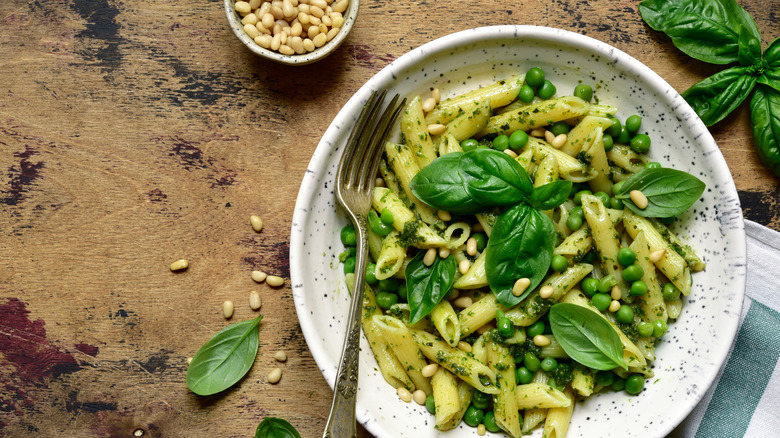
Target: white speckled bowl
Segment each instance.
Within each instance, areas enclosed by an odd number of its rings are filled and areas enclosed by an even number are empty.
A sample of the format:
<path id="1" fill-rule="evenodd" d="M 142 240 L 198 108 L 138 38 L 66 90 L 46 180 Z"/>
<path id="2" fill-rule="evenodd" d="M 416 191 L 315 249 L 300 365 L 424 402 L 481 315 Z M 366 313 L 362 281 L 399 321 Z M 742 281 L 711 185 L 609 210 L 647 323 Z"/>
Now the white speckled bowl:
<path id="1" fill-rule="evenodd" d="M 241 23 L 241 18 L 234 10 L 235 0 L 224 0 L 224 9 L 230 26 L 237 38 L 253 52 L 262 57 L 282 64 L 293 65 L 304 65 L 312 63 L 324 58 L 336 50 L 345 39 L 352 29 L 359 12 L 359 0 L 350 0 L 348 8 L 343 14 L 344 22 L 340 32 L 330 41 L 310 52 L 302 54 L 286 55 L 260 46 L 251 38 L 246 34 Z"/>
<path id="2" fill-rule="evenodd" d="M 293 218 L 290 254 L 292 285 L 299 320 L 311 352 L 327 382 L 333 386 L 343 340 L 349 297 L 337 256 L 343 250 L 338 231 L 349 221 L 337 207 L 332 188 L 340 151 L 361 106 L 372 90 L 386 87 L 405 96 L 430 93 L 431 87 L 439 87 L 446 97 L 534 67 L 540 65 L 562 94 L 570 94 L 579 80 L 598 86 L 596 94 L 601 103 L 618 105 L 621 120 L 635 112 L 643 117 L 642 127 L 652 138 L 651 159 L 696 175 L 708 185 L 702 198 L 674 226 L 707 262 L 707 271 L 693 275 L 694 285 L 678 322 L 672 324 L 657 350 L 656 375 L 638 397 L 621 392 L 605 392 L 576 405 L 568 437 L 664 437 L 686 417 L 707 390 L 725 360 L 736 332 L 745 289 L 746 255 L 742 214 L 733 180 L 723 158 L 708 130 L 677 92 L 651 70 L 628 55 L 600 41 L 563 30 L 529 26 L 497 26 L 464 31 L 433 41 L 406 54 L 374 76 L 350 99 L 327 130 L 315 152 L 302 183 Z M 365 338 L 361 345 L 360 378 L 357 414 L 360 422 L 377 437 L 474 437 L 475 431 L 467 426 L 444 433 L 433 430 L 434 418 L 421 406 L 401 402 L 379 372 Z"/>

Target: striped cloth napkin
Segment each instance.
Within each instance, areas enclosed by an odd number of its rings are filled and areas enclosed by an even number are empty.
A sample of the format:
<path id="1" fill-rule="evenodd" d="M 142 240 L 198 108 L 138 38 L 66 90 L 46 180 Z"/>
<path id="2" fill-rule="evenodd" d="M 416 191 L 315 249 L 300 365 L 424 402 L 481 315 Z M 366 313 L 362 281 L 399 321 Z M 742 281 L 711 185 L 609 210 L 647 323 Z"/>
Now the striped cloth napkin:
<path id="1" fill-rule="evenodd" d="M 700 403 L 681 425 L 666 438 L 761 437 L 780 437 L 780 356 L 780 233 L 746 219 L 747 251 L 748 269 L 746 285 L 746 296 L 741 315 L 741 324 L 727 361 L 717 376 L 715 381 Z"/>

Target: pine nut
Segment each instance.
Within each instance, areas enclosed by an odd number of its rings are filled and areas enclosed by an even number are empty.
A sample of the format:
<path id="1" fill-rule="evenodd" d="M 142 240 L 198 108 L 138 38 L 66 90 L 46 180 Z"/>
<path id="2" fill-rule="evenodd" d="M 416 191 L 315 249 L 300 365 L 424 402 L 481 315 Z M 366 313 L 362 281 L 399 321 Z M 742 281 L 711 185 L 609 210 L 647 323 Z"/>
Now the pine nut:
<path id="1" fill-rule="evenodd" d="M 284 285 L 284 280 L 282 277 L 276 276 L 267 276 L 266 281 L 267 284 L 272 287 L 279 287 L 283 285 Z"/>
<path id="2" fill-rule="evenodd" d="M 279 350 L 281 351 L 277 351 L 274 356 L 275 360 L 279 361 L 280 362 L 286 362 L 287 358 L 287 356 L 286 352 Z"/>
<path id="3" fill-rule="evenodd" d="M 318 25 L 321 24 L 321 19 L 311 14 L 309 14 L 309 23 L 312 25 L 320 26 Z"/>
<path id="4" fill-rule="evenodd" d="M 339 1 L 333 4 L 333 11 L 341 13 L 345 12 L 348 6 L 349 0 L 339 0 Z"/>
<path id="5" fill-rule="evenodd" d="M 323 9 L 316 6 L 312 6 L 310 3 L 309 13 L 314 16 L 320 19 L 325 15 L 325 13 Z"/>
<path id="6" fill-rule="evenodd" d="M 471 297 L 465 296 L 464 297 L 460 297 L 454 300 L 453 303 L 454 306 L 460 308 L 466 308 L 472 305 L 473 304 L 473 300 Z"/>
<path id="7" fill-rule="evenodd" d="M 281 20 L 285 17 L 283 9 L 279 6 L 273 5 L 271 8 L 270 12 L 274 17 L 277 20 Z"/>
<path id="8" fill-rule="evenodd" d="M 412 398 L 412 396 L 411 392 L 407 389 L 403 387 L 398 387 L 397 389 L 397 393 L 399 397 L 402 401 L 407 403 L 411 402 Z"/>
<path id="9" fill-rule="evenodd" d="M 327 38 L 326 34 L 325 34 L 319 33 L 321 34 L 316 35 L 312 40 L 316 48 L 317 47 L 321 47 L 327 42 Z"/>
<path id="10" fill-rule="evenodd" d="M 530 136 L 535 137 L 542 138 L 540 137 L 545 137 L 546 128 L 535 128 L 530 132 Z"/>
<path id="11" fill-rule="evenodd" d="M 546 299 L 552 297 L 555 291 L 552 285 L 546 285 L 541 288 L 540 287 L 539 295 L 541 298 Z"/>
<path id="12" fill-rule="evenodd" d="M 559 149 L 564 146 L 568 139 L 567 134 L 562 133 L 555 137 L 551 143 L 551 144 L 554 148 Z"/>
<path id="13" fill-rule="evenodd" d="M 311 5 L 309 6 L 314 6 L 319 7 L 319 8 L 324 10 L 328 5 L 328 3 L 324 0 L 310 0 L 309 4 Z"/>
<path id="14" fill-rule="evenodd" d="M 186 360 L 188 365 L 191 364 L 191 363 L 193 359 L 192 357 L 188 357 Z"/>
<path id="15" fill-rule="evenodd" d="M 267 276 L 264 272 L 257 270 L 251 272 L 251 279 L 258 283 L 261 283 L 266 280 Z"/>
<path id="16" fill-rule="evenodd" d="M 319 27 L 320 31 L 320 33 L 323 33 L 327 35 L 328 31 L 329 31 L 328 26 L 327 27 L 324 23 L 320 23 L 318 27 Z"/>
<path id="17" fill-rule="evenodd" d="M 477 427 L 477 434 L 480 436 L 485 436 L 486 434 L 486 426 L 482 423 L 480 423 Z"/>
<path id="18" fill-rule="evenodd" d="M 256 232 L 260 232 L 261 231 L 263 227 L 263 223 L 262 219 L 258 216 L 257 215 L 254 215 L 250 216 L 250 223 L 252 227 Z"/>
<path id="19" fill-rule="evenodd" d="M 429 248 L 423 258 L 423 263 L 427 266 L 431 266 L 435 261 L 437 254 L 437 250 L 434 248 Z"/>
<path id="20" fill-rule="evenodd" d="M 310 24 L 310 17 L 307 12 L 299 12 L 298 19 L 301 24 L 305 26 L 306 25 Z"/>
<path id="21" fill-rule="evenodd" d="M 254 25 L 259 21 L 257 16 L 253 13 L 249 13 L 251 14 L 246 15 L 241 21 L 242 24 L 247 25 L 245 24 L 250 24 Z"/>
<path id="22" fill-rule="evenodd" d="M 546 141 L 551 144 L 554 141 L 555 137 L 555 136 L 551 131 L 547 130 L 546 132 L 545 130 L 544 136 Z"/>
<path id="23" fill-rule="evenodd" d="M 291 30 L 291 35 L 294 36 L 300 36 L 302 33 L 302 24 L 298 22 L 296 22 L 292 25 Z"/>
<path id="24" fill-rule="evenodd" d="M 306 38 L 303 40 L 303 44 L 306 51 L 309 52 L 313 51 L 316 48 L 313 42 L 310 38 Z"/>
<path id="25" fill-rule="evenodd" d="M 427 394 L 422 390 L 418 389 L 412 394 L 413 400 L 419 405 L 425 405 L 426 400 L 427 398 Z"/>
<path id="26" fill-rule="evenodd" d="M 446 125 L 440 124 L 429 124 L 428 127 L 428 132 L 432 135 L 439 135 L 443 134 L 446 130 Z"/>
<path id="27" fill-rule="evenodd" d="M 255 38 L 255 42 L 260 46 L 264 48 L 269 49 L 270 48 L 273 37 L 269 35 L 261 35 Z"/>
<path id="28" fill-rule="evenodd" d="M 262 1 L 263 0 L 249 0 L 249 4 L 251 9 L 257 9 L 260 5 Z"/>
<path id="29" fill-rule="evenodd" d="M 262 305 L 261 297 L 257 291 L 251 291 L 249 297 L 249 304 L 251 309 L 254 310 L 259 310 Z"/>
<path id="30" fill-rule="evenodd" d="M 620 287 L 621 286 L 615 285 L 611 290 L 610 295 L 613 300 L 620 300 L 622 297 L 622 291 Z"/>
<path id="31" fill-rule="evenodd" d="M 542 347 L 550 345 L 551 342 L 549 338 L 543 335 L 538 335 L 534 336 L 533 341 L 536 346 Z"/>
<path id="32" fill-rule="evenodd" d="M 308 27 L 307 32 L 308 37 L 313 39 L 316 35 L 317 36 L 320 32 L 319 26 L 315 26 L 313 25 Z"/>
<path id="33" fill-rule="evenodd" d="M 385 182 L 383 178 L 376 178 L 374 184 L 375 187 L 386 187 Z"/>
<path id="34" fill-rule="evenodd" d="M 252 24 L 245 24 L 243 27 L 244 32 L 252 39 L 253 39 L 260 35 L 260 33 L 258 29 Z"/>
<path id="35" fill-rule="evenodd" d="M 288 0 L 284 0 L 283 3 L 282 9 L 284 16 L 284 18 L 290 20 L 296 17 L 297 16 L 297 12 L 290 1 Z"/>
<path id="36" fill-rule="evenodd" d="M 450 251 L 448 248 L 440 248 L 438 252 L 440 258 L 445 259 L 449 257 L 451 252 Z"/>
<path id="37" fill-rule="evenodd" d="M 272 384 L 275 384 L 279 382 L 282 376 L 282 372 L 281 368 L 273 368 L 267 375 L 267 381 Z"/>
<path id="38" fill-rule="evenodd" d="M 439 89 L 438 88 L 434 88 L 432 91 L 432 96 L 437 104 L 438 103 L 441 101 L 441 93 Z"/>
<path id="39" fill-rule="evenodd" d="M 290 45 L 297 54 L 301 54 L 305 53 L 305 50 L 303 45 L 303 41 L 300 36 L 295 36 L 290 38 Z"/>
<path id="40" fill-rule="evenodd" d="M 340 28 L 336 27 L 334 27 L 329 30 L 326 35 L 327 35 L 327 41 L 329 41 L 333 39 L 338 33 L 340 30 Z"/>
<path id="41" fill-rule="evenodd" d="M 521 296 L 526 290 L 530 285 L 531 282 L 529 278 L 522 278 L 517 280 L 513 286 L 512 292 L 514 296 Z"/>
<path id="42" fill-rule="evenodd" d="M 243 16 L 244 16 L 250 13 L 252 9 L 249 3 L 245 1 L 240 1 L 236 2 L 234 7 L 235 11 Z"/>
<path id="43" fill-rule="evenodd" d="M 446 298 L 449 301 L 455 300 L 459 295 L 459 290 L 453 288 Z"/>
<path id="44" fill-rule="evenodd" d="M 287 45 L 287 41 L 289 36 L 287 32 L 281 31 L 283 32 L 279 35 L 281 36 L 280 41 L 282 46 L 283 46 Z M 281 52 L 281 48 L 280 46 L 280 50 Z"/>
<path id="45" fill-rule="evenodd" d="M 466 342 L 464 341 L 459 341 L 458 345 L 457 343 L 457 348 L 467 353 L 471 352 L 472 350 L 472 346 Z"/>
<path id="46" fill-rule="evenodd" d="M 446 222 L 450 221 L 452 218 L 451 214 L 447 211 L 443 210 L 438 210 L 437 213 L 438 218 L 443 221 Z"/>
<path id="47" fill-rule="evenodd" d="M 261 21 L 263 26 L 268 29 L 272 28 L 274 24 L 274 19 L 273 15 L 269 12 L 265 14 L 262 17 Z"/>
<path id="48" fill-rule="evenodd" d="M 281 35 L 277 33 L 278 34 L 275 34 L 273 38 L 270 46 L 271 50 L 278 51 L 281 45 Z"/>
<path id="49" fill-rule="evenodd" d="M 515 152 L 510 149 L 505 149 L 503 152 L 511 157 L 516 159 L 518 156 Z"/>
<path id="50" fill-rule="evenodd" d="M 665 247 L 660 249 L 656 250 L 649 253 L 648 257 L 649 261 L 653 263 L 657 263 L 658 262 L 664 258 L 666 251 Z"/>
<path id="51" fill-rule="evenodd" d="M 422 103 L 422 107 L 423 111 L 427 113 L 431 111 L 435 108 L 437 102 L 436 101 L 433 97 L 432 97 L 425 99 Z"/>
<path id="52" fill-rule="evenodd" d="M 438 371 L 439 367 L 440 366 L 436 363 L 431 363 L 422 368 L 421 373 L 423 377 L 431 377 Z"/>
<path id="53" fill-rule="evenodd" d="M 477 247 L 477 242 L 475 238 L 471 237 L 467 240 L 466 246 L 466 250 L 467 254 L 471 256 L 475 256 L 477 253 L 478 248 Z"/>
<path id="54" fill-rule="evenodd" d="M 344 19 L 342 15 L 342 14 L 335 12 L 331 14 L 332 26 L 334 28 L 340 28 L 342 27 L 344 23 Z"/>
<path id="55" fill-rule="evenodd" d="M 608 309 L 610 313 L 611 312 L 616 312 L 620 309 L 621 305 L 619 301 L 615 300 L 613 300 L 610 304 Z"/>
<path id="56" fill-rule="evenodd" d="M 332 27 L 333 24 L 332 19 L 329 15 L 326 15 L 321 18 L 322 22 L 322 25 L 326 26 L 326 28 Z"/>
<path id="57" fill-rule="evenodd" d="M 462 260 L 458 265 L 459 272 L 463 275 L 465 275 L 469 270 L 471 266 L 471 262 L 470 261 L 466 259 L 467 260 Z"/>
<path id="58" fill-rule="evenodd" d="M 228 300 L 224 301 L 222 307 L 224 319 L 230 319 L 233 315 L 234 309 L 234 305 L 232 301 Z"/>
<path id="59" fill-rule="evenodd" d="M 179 259 L 171 264 L 170 266 L 170 270 L 172 271 L 176 271 L 183 270 L 188 268 L 188 261 L 185 259 Z"/>
<path id="60" fill-rule="evenodd" d="M 641 191 L 637 190 L 632 190 L 629 194 L 630 198 L 639 209 L 644 209 L 648 206 L 648 202 L 647 198 Z"/>
<path id="61" fill-rule="evenodd" d="M 301 13 L 305 13 L 308 14 L 309 12 L 309 6 L 307 3 L 303 3 L 298 6 L 299 14 Z"/>

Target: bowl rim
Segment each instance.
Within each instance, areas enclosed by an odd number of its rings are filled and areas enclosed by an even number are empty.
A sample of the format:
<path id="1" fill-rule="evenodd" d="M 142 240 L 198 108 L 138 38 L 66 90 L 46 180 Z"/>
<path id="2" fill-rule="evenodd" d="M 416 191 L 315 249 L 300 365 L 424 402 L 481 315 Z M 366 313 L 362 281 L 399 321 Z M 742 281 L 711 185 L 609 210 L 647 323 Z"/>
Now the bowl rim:
<path id="1" fill-rule="evenodd" d="M 696 129 L 711 136 L 708 130 L 695 112 L 663 78 L 637 59 L 607 43 L 569 30 L 533 25 L 498 25 L 468 29 L 443 36 L 415 48 L 396 59 L 365 82 L 350 98 L 325 131 L 312 156 L 301 185 L 294 210 L 290 243 L 290 272 L 296 311 L 302 311 L 305 297 L 303 280 L 305 268 L 296 263 L 305 254 L 303 233 L 296 233 L 296 224 L 304 224 L 313 197 L 320 188 L 313 168 L 334 153 L 326 139 L 335 139 L 342 127 L 349 123 L 351 115 L 357 113 L 372 91 L 397 80 L 396 71 L 407 69 L 435 53 L 439 53 L 482 41 L 506 38 L 509 33 L 517 37 L 526 35 L 536 38 L 547 38 L 572 46 L 604 54 L 608 52 L 610 57 L 619 59 L 623 68 L 642 77 L 655 89 L 671 91 L 681 102 L 678 110 L 690 116 L 689 124 L 693 124 Z M 729 331 L 720 332 L 718 337 L 730 347 L 722 350 L 713 359 L 719 366 L 709 368 L 705 376 L 707 385 L 694 395 L 694 401 L 675 411 L 675 415 L 655 430 L 662 436 L 668 434 L 684 420 L 702 400 L 725 362 L 738 332 L 740 316 L 745 297 L 747 249 L 743 215 L 736 218 L 729 218 L 731 227 L 729 231 L 735 234 L 736 240 L 733 247 L 729 248 L 730 257 L 739 271 L 735 273 L 736 300 L 741 306 L 733 311 L 737 317 L 732 317 L 730 326 L 724 324 L 722 328 Z M 336 371 L 329 368 L 334 364 L 320 362 L 327 356 L 323 347 L 318 343 L 310 344 L 307 339 L 317 339 L 316 328 L 306 323 L 300 325 L 308 346 L 319 368 L 330 387 L 334 388 Z M 735 185 L 727 164 L 720 149 L 716 148 L 707 154 L 713 157 L 713 173 L 721 178 L 726 191 L 735 195 L 729 202 L 736 208 L 741 208 Z M 358 420 L 373 433 L 382 433 L 383 429 L 371 422 L 367 411 L 358 410 Z"/>
<path id="2" fill-rule="evenodd" d="M 228 23 L 235 36 L 251 51 L 264 58 L 286 65 L 305 65 L 313 63 L 326 57 L 337 49 L 351 32 L 359 13 L 360 0 L 349 0 L 349 5 L 344 14 L 344 23 L 341 29 L 333 39 L 327 42 L 321 47 L 317 48 L 313 51 L 301 54 L 287 55 L 268 49 L 261 47 L 243 31 L 240 18 L 235 12 L 234 7 L 236 0 L 224 0 L 223 4 Z"/>

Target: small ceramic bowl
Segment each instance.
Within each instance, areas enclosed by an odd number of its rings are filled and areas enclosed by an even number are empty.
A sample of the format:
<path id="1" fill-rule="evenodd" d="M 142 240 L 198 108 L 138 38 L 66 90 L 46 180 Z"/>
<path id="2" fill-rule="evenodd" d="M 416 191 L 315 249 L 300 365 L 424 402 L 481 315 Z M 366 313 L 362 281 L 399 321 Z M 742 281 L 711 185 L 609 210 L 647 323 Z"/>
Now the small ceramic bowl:
<path id="1" fill-rule="evenodd" d="M 358 15 L 359 7 L 359 0 L 349 0 L 349 4 L 346 10 L 342 13 L 344 21 L 340 31 L 328 42 L 310 52 L 288 55 L 269 49 L 264 48 L 257 44 L 245 31 L 242 22 L 242 17 L 235 10 L 235 0 L 224 0 L 224 6 L 229 25 L 238 39 L 254 53 L 264 58 L 280 63 L 290 65 L 304 65 L 309 64 L 324 58 L 335 50 L 345 39 L 350 32 Z"/>

